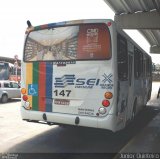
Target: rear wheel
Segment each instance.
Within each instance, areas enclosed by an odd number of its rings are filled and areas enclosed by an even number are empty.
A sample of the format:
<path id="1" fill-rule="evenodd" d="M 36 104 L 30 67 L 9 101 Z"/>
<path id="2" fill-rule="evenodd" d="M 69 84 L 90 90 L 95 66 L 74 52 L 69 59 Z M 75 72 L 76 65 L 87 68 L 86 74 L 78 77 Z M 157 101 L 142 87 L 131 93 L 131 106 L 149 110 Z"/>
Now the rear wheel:
<path id="1" fill-rule="evenodd" d="M 1 99 L 2 103 L 6 103 L 8 101 L 8 97 L 5 93 L 4 96 L 3 94 Z"/>

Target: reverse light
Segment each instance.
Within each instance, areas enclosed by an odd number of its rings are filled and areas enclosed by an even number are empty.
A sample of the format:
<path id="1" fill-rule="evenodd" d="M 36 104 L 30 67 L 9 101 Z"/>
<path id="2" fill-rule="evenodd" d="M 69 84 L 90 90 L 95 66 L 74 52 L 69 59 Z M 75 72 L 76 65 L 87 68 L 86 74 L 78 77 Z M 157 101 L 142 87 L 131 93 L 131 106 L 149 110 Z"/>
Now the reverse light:
<path id="1" fill-rule="evenodd" d="M 107 108 L 101 107 L 100 107 L 98 111 L 99 111 L 100 114 L 105 114 L 107 112 L 106 109 Z"/>
<path id="2" fill-rule="evenodd" d="M 26 89 L 24 88 L 22 88 L 21 91 L 22 94 L 26 94 Z"/>
<path id="3" fill-rule="evenodd" d="M 29 102 L 25 102 L 24 105 L 25 109 L 29 109 L 27 110 L 31 109 L 30 104 Z"/>
<path id="4" fill-rule="evenodd" d="M 104 107 L 108 107 L 110 104 L 111 103 L 107 100 L 103 100 L 102 103 L 102 104 Z"/>
<path id="5" fill-rule="evenodd" d="M 114 95 L 110 92 L 106 92 L 104 95 L 105 98 L 107 99 L 111 99 L 113 96 Z"/>
<path id="6" fill-rule="evenodd" d="M 28 96 L 27 95 L 23 95 L 23 97 L 22 97 L 24 101 L 27 101 L 28 100 Z"/>

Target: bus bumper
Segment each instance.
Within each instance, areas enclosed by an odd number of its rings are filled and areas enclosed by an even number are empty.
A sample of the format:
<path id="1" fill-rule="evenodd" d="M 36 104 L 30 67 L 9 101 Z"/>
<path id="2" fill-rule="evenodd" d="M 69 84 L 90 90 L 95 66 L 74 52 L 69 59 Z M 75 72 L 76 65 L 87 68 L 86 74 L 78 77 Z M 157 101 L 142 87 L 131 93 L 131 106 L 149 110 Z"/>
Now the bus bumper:
<path id="1" fill-rule="evenodd" d="M 56 113 L 47 112 L 43 112 L 37 111 L 27 110 L 22 107 L 21 108 L 21 113 L 22 119 L 30 122 L 45 123 L 49 125 L 66 125 L 79 126 L 97 128 L 111 130 L 111 131 L 116 132 L 116 118 L 117 120 L 116 116 L 112 115 L 108 115 L 105 117 L 98 117 L 84 116 L 68 114 Z M 78 116 L 79 120 L 79 122 L 77 125 L 76 120 Z M 45 120 L 44 117 L 44 113 L 45 115 Z"/>

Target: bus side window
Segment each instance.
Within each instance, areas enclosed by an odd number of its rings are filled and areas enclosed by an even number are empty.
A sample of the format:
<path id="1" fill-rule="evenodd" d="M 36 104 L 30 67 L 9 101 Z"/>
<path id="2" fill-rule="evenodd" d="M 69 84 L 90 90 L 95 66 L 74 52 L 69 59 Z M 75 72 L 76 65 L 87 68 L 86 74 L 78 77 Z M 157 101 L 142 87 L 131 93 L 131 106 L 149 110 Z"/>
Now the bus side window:
<path id="1" fill-rule="evenodd" d="M 128 80 L 128 56 L 127 45 L 127 41 L 124 37 L 119 34 L 118 33 L 117 40 L 117 52 L 118 56 L 117 54 L 118 58 L 118 74 L 119 80 L 123 81 Z"/>
<path id="2" fill-rule="evenodd" d="M 143 55 L 141 51 L 135 47 L 134 50 L 134 71 L 135 79 L 138 79 L 143 76 Z"/>

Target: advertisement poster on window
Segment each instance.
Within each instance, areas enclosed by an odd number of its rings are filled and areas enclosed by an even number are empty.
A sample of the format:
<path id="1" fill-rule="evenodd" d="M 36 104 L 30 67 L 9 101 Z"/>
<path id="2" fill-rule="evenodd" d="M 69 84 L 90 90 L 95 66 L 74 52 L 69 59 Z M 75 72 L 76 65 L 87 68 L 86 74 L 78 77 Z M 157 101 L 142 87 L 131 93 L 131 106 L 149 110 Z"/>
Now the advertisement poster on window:
<path id="1" fill-rule="evenodd" d="M 86 25 L 80 25 L 78 39 L 78 46 L 77 53 L 78 51 L 77 58 L 80 59 L 105 59 L 109 57 L 110 51 L 110 37 L 109 33 L 105 24 L 90 24 Z"/>

